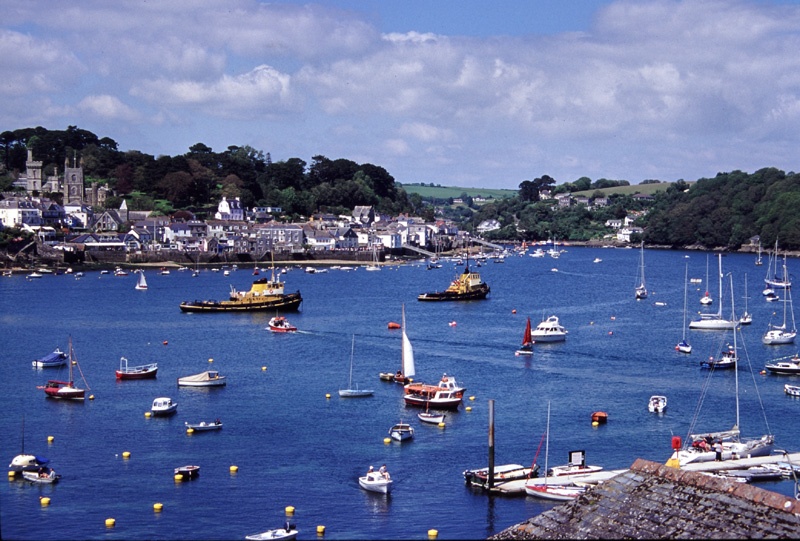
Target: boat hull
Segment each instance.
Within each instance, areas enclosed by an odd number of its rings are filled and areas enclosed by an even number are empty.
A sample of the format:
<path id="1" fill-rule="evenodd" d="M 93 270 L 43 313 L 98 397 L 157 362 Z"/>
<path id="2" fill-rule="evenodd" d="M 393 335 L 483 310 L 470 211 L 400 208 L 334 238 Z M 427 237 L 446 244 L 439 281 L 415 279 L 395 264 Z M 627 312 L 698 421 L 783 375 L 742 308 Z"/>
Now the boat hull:
<path id="1" fill-rule="evenodd" d="M 295 539 L 299 531 L 295 529 L 286 530 L 282 528 L 279 528 L 255 534 L 252 534 L 245 537 L 246 541 L 258 541 L 281 540 L 286 540 Z"/>
<path id="2" fill-rule="evenodd" d="M 575 499 L 586 491 L 588 487 L 582 486 L 539 485 L 533 486 L 526 486 L 525 491 L 527 495 L 537 498 L 554 501 L 570 501 Z"/>
<path id="3" fill-rule="evenodd" d="M 432 424 L 436 424 L 443 423 L 446 416 L 443 414 L 439 414 L 424 412 L 422 412 L 417 414 L 420 421 L 425 423 Z"/>
<path id="4" fill-rule="evenodd" d="M 116 379 L 123 380 L 150 379 L 156 378 L 158 369 L 157 367 L 143 367 L 136 367 L 120 370 L 116 370 Z"/>
<path id="5" fill-rule="evenodd" d="M 301 293 L 297 292 L 279 296 L 267 297 L 256 301 L 254 300 L 240 301 L 236 300 L 216 301 L 212 300 L 184 302 L 179 305 L 182 312 L 197 312 L 201 313 L 210 312 L 236 312 L 269 311 L 279 310 L 288 311 L 297 311 L 302 301 Z"/>
<path id="6" fill-rule="evenodd" d="M 421 294 L 417 297 L 419 301 L 459 301 L 480 300 L 485 299 L 490 291 L 489 285 L 482 284 L 472 291 L 460 293 L 444 291 L 440 292 L 430 292 Z"/>
<path id="7" fill-rule="evenodd" d="M 359 486 L 365 490 L 378 493 L 387 494 L 391 493 L 393 482 L 391 479 L 384 479 L 375 474 L 371 474 L 364 477 L 359 477 Z"/>
<path id="8" fill-rule="evenodd" d="M 454 398 L 430 398 L 422 395 L 414 394 L 406 394 L 404 397 L 405 404 L 411 406 L 432 408 L 434 409 L 457 410 L 462 401 L 462 397 Z"/>

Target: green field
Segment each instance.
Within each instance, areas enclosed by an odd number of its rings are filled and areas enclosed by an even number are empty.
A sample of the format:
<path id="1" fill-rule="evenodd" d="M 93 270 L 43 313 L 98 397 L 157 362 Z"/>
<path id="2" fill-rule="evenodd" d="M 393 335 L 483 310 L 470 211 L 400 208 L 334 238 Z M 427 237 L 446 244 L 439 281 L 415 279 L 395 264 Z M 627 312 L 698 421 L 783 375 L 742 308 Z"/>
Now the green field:
<path id="1" fill-rule="evenodd" d="M 499 199 L 517 196 L 518 190 L 502 189 L 474 188 L 451 187 L 445 186 L 424 186 L 417 184 L 401 184 L 402 188 L 409 194 L 418 194 L 425 198 L 429 197 L 442 199 L 455 198 L 461 197 L 465 193 L 471 197 L 481 196 L 485 198 L 490 198 Z"/>

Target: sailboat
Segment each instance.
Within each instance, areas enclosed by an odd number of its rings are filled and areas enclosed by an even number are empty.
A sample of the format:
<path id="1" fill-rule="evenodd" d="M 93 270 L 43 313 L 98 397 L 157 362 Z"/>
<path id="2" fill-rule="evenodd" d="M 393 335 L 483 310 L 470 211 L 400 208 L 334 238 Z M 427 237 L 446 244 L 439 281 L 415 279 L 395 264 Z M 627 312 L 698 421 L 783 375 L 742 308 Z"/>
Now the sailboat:
<path id="1" fill-rule="evenodd" d="M 580 485 L 558 484 L 559 485 L 548 484 L 549 466 L 548 468 L 549 452 L 549 437 L 550 415 L 550 402 L 548 402 L 548 408 L 546 436 L 545 470 L 544 483 L 526 483 L 525 488 L 526 494 L 537 498 L 555 501 L 569 501 L 575 499 L 586 491 L 588 487 L 584 485 Z"/>
<path id="2" fill-rule="evenodd" d="M 515 354 L 516 356 L 525 355 L 533 355 L 533 342 L 531 336 L 531 324 L 530 317 L 528 317 L 526 326 L 525 331 L 523 335 L 522 344 L 520 348 L 516 350 Z"/>
<path id="3" fill-rule="evenodd" d="M 704 305 L 708 305 L 713 303 L 713 300 L 708 291 L 709 285 L 709 256 L 707 253 L 707 262 L 706 283 L 705 281 L 706 286 L 706 290 L 704 296 L 700 299 L 700 303 Z"/>
<path id="4" fill-rule="evenodd" d="M 745 301 L 745 308 L 743 314 L 739 319 L 739 323 L 742 325 L 748 325 L 752 323 L 752 314 L 749 313 L 747 306 L 748 306 L 747 302 L 748 298 L 747 287 L 747 273 L 744 274 L 745 278 L 745 288 L 744 286 L 745 293 L 744 297 Z"/>
<path id="5" fill-rule="evenodd" d="M 786 271 L 786 255 L 784 254 L 783 276 L 777 276 L 778 266 L 778 241 L 776 238 L 774 253 L 770 255 L 765 280 L 766 287 L 763 293 L 766 295 L 768 289 L 787 289 L 791 287 L 791 281 Z"/>
<path id="6" fill-rule="evenodd" d="M 689 322 L 689 329 L 714 330 L 727 330 L 735 328 L 737 321 L 735 318 L 728 320 L 724 319 L 722 315 L 723 308 L 722 295 L 722 273 L 721 254 L 718 254 L 718 264 L 719 268 L 718 273 L 719 277 L 719 308 L 716 314 L 701 314 L 699 320 Z"/>
<path id="7" fill-rule="evenodd" d="M 686 338 L 686 330 L 687 308 L 687 295 L 688 287 L 687 283 L 688 273 L 688 265 L 687 263 L 685 272 L 684 289 L 684 299 L 683 322 L 683 334 L 681 342 L 675 346 L 675 349 L 680 352 L 689 354 L 692 350 L 692 346 L 688 342 Z"/>
<path id="8" fill-rule="evenodd" d="M 353 335 L 351 350 L 350 367 L 348 388 L 344 389 L 339 389 L 338 393 L 340 397 L 365 397 L 373 395 L 374 390 L 364 389 L 358 389 L 358 387 L 353 387 L 352 379 L 353 367 L 354 345 L 355 335 Z"/>
<path id="9" fill-rule="evenodd" d="M 402 335 L 401 342 L 401 367 L 394 375 L 390 372 L 380 373 L 380 378 L 387 381 L 394 381 L 400 384 L 412 383 L 412 379 L 415 375 L 415 368 L 413 348 L 406 332 L 406 326 L 405 309 L 403 303 L 402 308 L 401 330 Z"/>
<path id="10" fill-rule="evenodd" d="M 791 297 L 791 288 L 786 288 L 783 298 L 783 323 L 779 326 L 769 325 L 767 330 L 762 338 L 762 343 L 766 345 L 775 345 L 790 344 L 794 342 L 797 333 L 796 330 Z M 787 330 L 787 305 L 792 307 L 790 309 L 792 323 L 791 330 Z M 786 266 L 784 262 L 784 276 L 786 276 Z"/>
<path id="11" fill-rule="evenodd" d="M 759 239 L 757 257 L 755 261 L 755 265 L 760 267 L 763 263 L 762 262 L 762 246 L 760 241 Z"/>
<path id="12" fill-rule="evenodd" d="M 678 467 L 693 463 L 717 460 L 717 454 L 713 448 L 713 444 L 719 444 L 721 448 L 721 460 L 729 460 L 742 458 L 766 456 L 771 454 L 774 446 L 774 435 L 767 434 L 755 439 L 744 440 L 740 438 L 740 427 L 738 366 L 733 371 L 735 375 L 735 425 L 729 430 L 696 434 L 690 434 L 698 417 L 696 413 L 686 441 L 681 447 L 680 437 L 673 438 L 675 452 L 667 462 L 667 466 Z M 737 335 L 740 329 L 733 327 L 733 351 L 737 351 Z M 731 317 L 733 318 L 733 281 L 731 277 Z M 704 383 L 700 403 L 701 405 L 709 386 Z M 708 374 L 711 378 L 712 370 Z"/>
<path id="13" fill-rule="evenodd" d="M 145 278 L 144 271 L 140 269 L 136 271 L 139 275 L 137 283 L 135 287 L 136 290 L 147 290 L 148 286 Z"/>
<path id="14" fill-rule="evenodd" d="M 378 264 L 378 255 L 376 245 L 373 238 L 372 245 L 372 258 L 373 260 L 371 265 L 366 266 L 365 270 L 370 271 L 380 271 L 381 268 Z"/>
<path id="15" fill-rule="evenodd" d="M 648 294 L 645 284 L 644 271 L 644 244 L 643 240 L 641 244 L 640 267 L 639 274 L 637 278 L 638 284 L 635 289 L 635 297 L 637 300 L 646 298 Z"/>
<path id="16" fill-rule="evenodd" d="M 37 386 L 37 389 L 43 389 L 47 397 L 63 399 L 81 400 L 85 400 L 85 389 L 75 387 L 73 376 L 73 366 L 77 366 L 80 372 L 80 368 L 72 346 L 71 336 L 69 339 L 68 356 L 69 377 L 68 381 L 52 380 L 48 380 L 47 384 L 43 386 Z M 88 387 L 81 371 L 81 376 L 87 388 Z"/>
<path id="17" fill-rule="evenodd" d="M 49 459 L 34 455 L 26 454 L 24 450 L 24 424 L 24 414 L 22 417 L 22 444 L 21 453 L 13 458 L 8 467 L 10 473 L 16 474 L 18 472 L 34 472 L 45 466 L 49 461 Z"/>

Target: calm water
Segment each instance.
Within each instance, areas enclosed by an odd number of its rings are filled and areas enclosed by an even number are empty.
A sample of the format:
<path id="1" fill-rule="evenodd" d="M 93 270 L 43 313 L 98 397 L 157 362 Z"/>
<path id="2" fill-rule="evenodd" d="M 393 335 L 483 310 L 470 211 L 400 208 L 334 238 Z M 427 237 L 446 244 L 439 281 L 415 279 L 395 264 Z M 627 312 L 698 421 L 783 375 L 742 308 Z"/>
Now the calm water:
<path id="1" fill-rule="evenodd" d="M 296 269 L 284 275 L 288 291 L 300 290 L 305 299 L 300 312 L 288 317 L 303 333 L 282 336 L 265 330 L 269 314 L 182 314 L 177 306 L 184 300 L 226 297 L 230 284 L 246 290 L 254 276 L 243 268 L 226 277 L 206 270 L 194 279 L 189 273 L 147 274 L 149 291 L 135 291 L 135 275 L 46 276 L 30 282 L 21 276 L 0 279 L 0 360 L 6 380 L 0 403 L 0 458 L 9 462 L 21 450 L 21 419 L 25 418 L 24 451 L 48 457 L 62 479 L 59 485 L 43 487 L 12 479 L 0 484 L 0 518 L 2 539 L 236 539 L 283 524 L 285 507 L 293 506 L 300 539 L 317 539 L 316 526 L 325 526 L 324 539 L 427 539 L 427 531 L 436 528 L 440 539 L 474 539 L 488 536 L 552 507 L 527 497 L 492 497 L 464 486 L 462 470 L 488 464 L 488 400 L 495 400 L 496 463 L 532 463 L 546 426 L 547 401 L 551 401 L 550 465 L 564 464 L 571 449 L 586 449 L 587 461 L 609 469 L 628 467 L 638 457 L 665 463 L 673 434 L 685 436 L 708 372 L 699 369 L 700 360 L 716 353 L 732 336 L 721 331 L 687 331 L 695 352 L 687 356 L 673 351 L 683 332 L 683 270 L 688 262 L 690 277 L 706 279 L 706 255 L 700 252 L 645 251 L 648 300 L 633 300 L 639 250 L 571 248 L 558 259 L 511 256 L 502 264 L 489 262 L 478 269 L 492 289 L 488 300 L 468 303 L 419 303 L 418 293 L 444 288 L 462 270 L 451 263 L 430 271 L 416 264 L 374 272 L 337 270 L 311 275 Z M 795 427 L 800 401 L 783 394 L 783 384 L 800 378 L 759 374 L 767 360 L 795 353 L 797 346 L 763 346 L 759 340 L 771 318 L 783 319 L 781 303 L 766 303 L 761 293 L 766 266 L 756 268 L 752 254 L 724 256 L 723 271 L 733 273 L 737 314 L 744 308 L 745 272 L 754 324 L 743 329 L 743 347 L 754 369 L 740 369 L 742 431 L 744 436 L 759 436 L 766 429 L 757 398 L 760 392 L 777 446 L 800 451 L 800 431 Z M 417 380 L 436 381 L 444 372 L 455 375 L 474 399 L 447 416 L 445 429 L 417 422 L 416 409 L 404 407 L 400 385 L 379 381 L 378 373 L 400 368 L 400 334 L 386 323 L 400 320 L 403 302 L 417 366 Z M 56 376 L 59 369 L 33 370 L 30 361 L 58 347 L 66 349 L 69 335 L 94 399 L 81 404 L 49 400 L 35 387 Z M 698 430 L 727 429 L 734 424 L 734 373 L 713 373 Z M 514 357 L 528 315 L 534 324 L 554 313 L 570 331 L 566 343 L 535 346 L 534 358 Z M 369 465 L 386 464 L 396 483 L 390 497 L 363 492 L 356 481 Z M 159 362 L 157 380 L 116 382 L 114 372 L 122 355 L 133 365 Z M 216 389 L 177 388 L 176 378 L 212 368 L 228 377 L 228 386 Z M 340 399 L 336 390 L 346 387 L 353 334 L 355 338 L 354 383 L 376 390 L 372 398 Z M 144 418 L 154 397 L 170 396 L 180 404 L 173 418 Z M 402 419 L 417 428 L 412 442 L 384 444 L 390 425 Z M 222 431 L 187 435 L 182 423 L 218 418 L 225 424 Z M 202 467 L 196 481 L 175 483 L 172 470 L 186 463 Z M 666 394 L 670 405 L 664 415 L 649 414 L 645 405 L 652 394 Z M 690 284 L 689 313 L 697 314 L 705 285 Z M 609 424 L 592 428 L 589 415 L 598 409 L 609 412 Z M 761 485 L 791 495 L 793 484 L 787 481 Z M 42 494 L 51 498 L 50 507 L 39 506 Z M 717 283 L 709 287 L 717 309 Z M 117 520 L 114 528 L 105 527 L 107 517 Z M 163 503 L 163 512 L 153 512 L 155 502 Z M 544 465 L 544 444 L 537 460 Z M 788 261 L 790 274 L 799 262 Z"/>

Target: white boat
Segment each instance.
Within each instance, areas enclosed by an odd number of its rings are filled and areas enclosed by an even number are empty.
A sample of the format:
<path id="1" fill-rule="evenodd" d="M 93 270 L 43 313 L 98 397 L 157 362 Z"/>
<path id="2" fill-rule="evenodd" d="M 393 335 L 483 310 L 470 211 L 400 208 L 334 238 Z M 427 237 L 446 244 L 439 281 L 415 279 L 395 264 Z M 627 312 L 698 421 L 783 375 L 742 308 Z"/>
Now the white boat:
<path id="1" fill-rule="evenodd" d="M 517 481 L 524 481 L 536 476 L 538 472 L 538 464 L 531 467 L 526 467 L 520 464 L 503 464 L 494 467 L 492 487 L 499 488 L 501 484 Z M 468 469 L 463 472 L 466 484 L 477 487 L 484 488 L 488 488 L 489 472 L 489 467 L 484 467 L 477 469 Z"/>
<path id="2" fill-rule="evenodd" d="M 339 389 L 338 393 L 340 397 L 366 397 L 374 395 L 374 390 L 368 389 L 360 389 L 356 386 L 354 388 L 352 379 L 353 371 L 354 343 L 355 334 L 353 335 L 351 348 L 350 365 L 348 388 L 343 389 Z"/>
<path id="3" fill-rule="evenodd" d="M 139 275 L 136 286 L 135 287 L 136 290 L 146 290 L 149 288 L 148 287 L 143 270 L 136 270 L 135 272 L 139 274 Z"/>
<path id="4" fill-rule="evenodd" d="M 735 368 L 738 361 L 738 353 L 736 347 L 729 344 L 728 343 L 727 348 L 723 349 L 717 357 L 710 356 L 708 360 L 704 360 L 700 362 L 701 368 L 721 369 Z"/>
<path id="5" fill-rule="evenodd" d="M 525 484 L 525 490 L 526 494 L 535 498 L 559 501 L 573 500 L 586 491 L 586 486 L 579 486 L 571 483 L 565 484 L 551 485 L 548 481 L 557 468 L 548 469 L 549 451 L 549 433 L 550 411 L 550 402 L 548 402 L 548 409 L 546 435 L 545 474 L 542 483 L 533 483 L 529 482 Z M 576 466 L 572 460 L 572 454 L 576 452 L 571 452 L 571 461 L 565 468 L 573 468 Z M 568 476 L 567 470 L 559 470 L 565 472 L 558 475 Z"/>
<path id="6" fill-rule="evenodd" d="M 762 339 L 762 343 L 766 345 L 777 345 L 790 344 L 794 342 L 797 333 L 795 325 L 795 321 L 791 296 L 791 288 L 787 287 L 784 292 L 783 305 L 783 321 L 781 325 L 777 326 L 770 324 Z M 787 329 L 787 305 L 791 318 L 791 329 Z M 784 262 L 784 275 L 786 275 L 786 267 Z"/>
<path id="7" fill-rule="evenodd" d="M 379 472 L 369 471 L 366 475 L 358 478 L 359 484 L 360 487 L 368 491 L 386 494 L 391 493 L 393 482 L 388 472 Z"/>
<path id="8" fill-rule="evenodd" d="M 153 416 L 165 416 L 174 414 L 177 410 L 178 404 L 168 397 L 159 397 L 154 399 L 151 408 L 151 412 Z"/>
<path id="9" fill-rule="evenodd" d="M 24 415 L 22 416 L 21 431 L 21 453 L 14 457 L 8 467 L 10 472 L 14 472 L 37 471 L 42 467 L 49 463 L 49 459 L 43 457 L 27 454 L 26 454 L 24 450 L 25 428 Z"/>
<path id="10" fill-rule="evenodd" d="M 546 476 L 552 478 L 564 478 L 564 476 L 570 476 L 591 474 L 599 472 L 603 470 L 603 466 L 591 465 L 586 465 L 585 460 L 585 451 L 581 450 L 569 451 L 569 460 L 567 464 L 546 469 Z"/>
<path id="11" fill-rule="evenodd" d="M 778 259 L 779 255 L 778 250 L 778 241 L 776 237 L 774 252 L 769 255 L 769 257 L 765 281 L 766 288 L 771 289 L 787 289 L 791 287 L 791 281 L 789 276 L 786 271 L 786 256 L 784 253 L 783 276 L 777 276 L 778 268 Z"/>
<path id="12" fill-rule="evenodd" d="M 771 362 L 766 364 L 764 367 L 772 373 L 784 375 L 800 375 L 800 354 L 796 353 L 794 355 L 775 359 Z"/>
<path id="13" fill-rule="evenodd" d="M 381 267 L 378 264 L 378 257 L 376 244 L 373 241 L 372 246 L 372 257 L 373 259 L 372 264 L 366 266 L 365 269 L 367 271 L 380 271 Z"/>
<path id="14" fill-rule="evenodd" d="M 749 298 L 747 292 L 747 273 L 745 273 L 744 276 L 745 277 L 744 281 L 745 287 L 744 285 L 745 296 L 744 294 L 745 303 L 745 307 L 744 311 L 742 315 L 739 319 L 739 324 L 742 325 L 752 324 L 752 314 L 748 310 L 748 306 L 747 302 Z"/>
<path id="15" fill-rule="evenodd" d="M 515 356 L 529 355 L 533 355 L 533 344 L 531 334 L 532 332 L 530 318 L 528 316 L 525 330 L 523 334 L 522 344 L 515 352 Z"/>
<path id="16" fill-rule="evenodd" d="M 410 424 L 401 422 L 394 425 L 389 429 L 390 438 L 396 441 L 401 442 L 413 439 L 414 435 L 414 429 Z"/>
<path id="17" fill-rule="evenodd" d="M 648 404 L 648 411 L 655 413 L 663 413 L 667 406 L 667 400 L 666 396 L 660 395 L 654 395 L 649 398 Z"/>
<path id="18" fill-rule="evenodd" d="M 531 331 L 531 337 L 534 343 L 543 342 L 551 342 L 564 341 L 568 332 L 559 322 L 558 316 L 552 315 L 545 320 L 539 323 L 535 329 Z"/>
<path id="19" fill-rule="evenodd" d="M 444 374 L 437 385 L 414 382 L 404 386 L 404 401 L 406 405 L 438 409 L 457 410 L 462 401 L 465 390 L 466 389 L 458 385 L 454 377 Z"/>
<path id="20" fill-rule="evenodd" d="M 437 424 L 444 423 L 446 416 L 444 413 L 437 413 L 425 411 L 417 414 L 417 416 L 421 422 L 432 424 Z"/>
<path id="21" fill-rule="evenodd" d="M 705 285 L 706 283 L 706 288 L 704 296 L 700 299 L 700 303 L 704 305 L 709 305 L 713 303 L 713 300 L 708 290 L 709 284 L 709 256 L 707 253 L 707 265 L 706 280 Z"/>
<path id="22" fill-rule="evenodd" d="M 187 430 L 198 431 L 198 432 L 205 431 L 220 430 L 223 426 L 222 422 L 218 419 L 214 420 L 216 421 L 210 422 L 202 421 L 198 423 L 193 423 L 185 422 L 185 426 Z"/>
<path id="23" fill-rule="evenodd" d="M 598 257 L 596 257 L 593 261 L 593 263 L 597 263 L 602 262 L 602 259 Z"/>
<path id="24" fill-rule="evenodd" d="M 52 484 L 57 482 L 62 477 L 52 469 L 46 466 L 44 466 L 35 471 L 23 471 L 22 474 L 23 478 L 33 483 Z"/>
<path id="25" fill-rule="evenodd" d="M 645 285 L 644 267 L 644 243 L 642 240 L 641 246 L 641 250 L 639 272 L 637 278 L 637 284 L 635 288 L 635 298 L 638 300 L 647 298 L 648 294 L 647 289 Z"/>
<path id="26" fill-rule="evenodd" d="M 788 394 L 792 396 L 800 397 L 800 386 L 785 384 L 784 386 L 784 390 L 786 394 Z"/>
<path id="27" fill-rule="evenodd" d="M 766 434 L 758 438 L 746 439 L 741 438 L 740 433 L 739 394 L 739 368 L 735 367 L 734 371 L 735 383 L 735 422 L 730 430 L 702 433 L 691 433 L 700 416 L 699 407 L 693 418 L 686 441 L 682 442 L 679 436 L 673 437 L 673 454 L 667 462 L 667 466 L 680 467 L 690 464 L 717 460 L 717 452 L 712 448 L 716 444 L 720 448 L 720 460 L 767 456 L 771 454 L 774 447 L 774 435 Z M 737 352 L 737 334 L 742 330 L 733 328 L 733 350 Z M 701 405 L 710 386 L 704 384 L 700 400 Z M 734 313 L 733 304 L 733 280 L 731 277 L 731 312 Z M 761 404 L 766 426 L 768 426 L 764 412 Z M 714 373 L 710 371 L 709 378 Z M 715 411 L 720 411 L 718 407 Z"/>
<path id="28" fill-rule="evenodd" d="M 46 396 L 50 398 L 77 400 L 85 400 L 85 390 L 87 389 L 76 387 L 73 376 L 73 367 L 77 367 L 85 386 L 88 390 L 88 385 L 76 358 L 72 345 L 71 337 L 70 335 L 68 346 L 68 381 L 54 380 L 48 380 L 45 386 L 37 386 L 37 389 L 44 390 Z"/>
<path id="29" fill-rule="evenodd" d="M 176 378 L 178 386 L 202 387 L 221 386 L 226 385 L 226 376 L 221 376 L 217 370 L 209 370 L 193 375 Z"/>
<path id="30" fill-rule="evenodd" d="M 245 536 L 246 541 L 259 541 L 286 540 L 295 539 L 299 532 L 294 525 L 288 522 L 281 528 L 273 529 L 258 533 Z"/>
<path id="31" fill-rule="evenodd" d="M 690 354 L 692 350 L 692 346 L 688 342 L 686 338 L 686 331 L 687 309 L 687 298 L 688 286 L 686 282 L 686 277 L 688 277 L 688 263 L 686 266 L 684 284 L 684 299 L 683 322 L 683 334 L 682 339 L 675 347 L 676 350 L 680 352 Z"/>
<path id="32" fill-rule="evenodd" d="M 380 378 L 389 381 L 393 381 L 399 384 L 404 384 L 411 383 L 412 379 L 415 375 L 415 365 L 413 348 L 406 331 L 406 327 L 405 308 L 403 303 L 402 307 L 401 332 L 401 368 L 394 374 L 390 372 L 380 373 Z"/>
<path id="33" fill-rule="evenodd" d="M 734 329 L 737 324 L 737 320 L 734 316 L 729 320 L 723 318 L 722 279 L 723 276 L 722 271 L 721 254 L 718 254 L 719 296 L 719 307 L 717 313 L 713 314 L 701 314 L 699 320 L 692 321 L 688 324 L 690 329 L 708 330 L 725 330 Z"/>
<path id="34" fill-rule="evenodd" d="M 37 368 L 58 367 L 66 364 L 68 359 L 67 354 L 62 351 L 57 347 L 54 351 L 42 357 L 32 361 L 32 367 Z"/>

